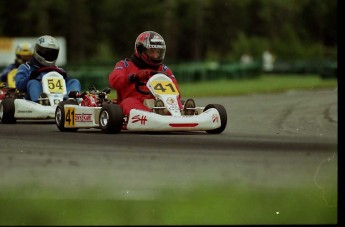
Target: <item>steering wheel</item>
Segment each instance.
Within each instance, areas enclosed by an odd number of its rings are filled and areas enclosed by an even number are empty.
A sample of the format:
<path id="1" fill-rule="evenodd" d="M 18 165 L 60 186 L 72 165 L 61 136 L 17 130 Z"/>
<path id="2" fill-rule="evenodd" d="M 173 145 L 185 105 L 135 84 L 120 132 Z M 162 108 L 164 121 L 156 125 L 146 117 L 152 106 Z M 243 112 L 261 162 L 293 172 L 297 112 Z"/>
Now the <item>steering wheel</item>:
<path id="1" fill-rule="evenodd" d="M 43 72 L 48 72 L 55 71 L 62 75 L 64 78 L 65 79 L 66 79 L 67 73 L 63 71 L 56 66 L 46 66 L 35 70 L 30 73 L 30 79 L 36 79 L 42 71 Z"/>

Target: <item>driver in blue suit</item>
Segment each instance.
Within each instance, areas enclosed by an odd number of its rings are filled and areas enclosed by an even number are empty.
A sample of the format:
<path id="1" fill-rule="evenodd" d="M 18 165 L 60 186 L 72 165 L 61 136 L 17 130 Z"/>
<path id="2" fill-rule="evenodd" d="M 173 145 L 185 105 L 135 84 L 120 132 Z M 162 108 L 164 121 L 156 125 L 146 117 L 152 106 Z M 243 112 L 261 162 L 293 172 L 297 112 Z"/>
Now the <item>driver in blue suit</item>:
<path id="1" fill-rule="evenodd" d="M 36 102 L 38 102 L 43 90 L 41 80 L 43 75 L 51 71 L 55 71 L 61 74 L 64 78 L 66 82 L 67 94 L 73 93 L 75 94 L 79 92 L 80 94 L 81 86 L 79 80 L 68 77 L 66 72 L 63 69 L 56 66 L 56 61 L 58 57 L 60 47 L 57 41 L 53 36 L 45 35 L 38 38 L 35 45 L 33 57 L 31 57 L 29 61 L 19 66 L 18 71 L 15 77 L 16 87 L 20 92 L 25 92 L 29 100 Z"/>

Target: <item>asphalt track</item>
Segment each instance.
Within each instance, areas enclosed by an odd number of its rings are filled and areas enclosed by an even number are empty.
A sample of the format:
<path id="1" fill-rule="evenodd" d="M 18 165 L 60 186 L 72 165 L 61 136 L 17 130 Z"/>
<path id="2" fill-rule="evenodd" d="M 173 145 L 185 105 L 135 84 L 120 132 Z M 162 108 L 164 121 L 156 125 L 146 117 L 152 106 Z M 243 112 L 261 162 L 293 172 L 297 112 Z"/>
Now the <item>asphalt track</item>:
<path id="1" fill-rule="evenodd" d="M 113 198 L 134 199 L 149 198 L 162 189 L 170 188 L 184 190 L 202 185 L 214 186 L 234 184 L 252 187 L 313 187 L 322 189 L 337 185 L 337 169 L 338 157 L 337 153 L 338 135 L 338 97 L 336 88 L 327 90 L 290 91 L 276 94 L 255 94 L 233 97 L 195 98 L 197 106 L 220 103 L 227 109 L 228 123 L 223 134 L 213 135 L 202 132 L 174 133 L 138 133 L 124 132 L 113 135 L 107 135 L 96 129 L 84 129 L 72 133 L 60 132 L 52 121 L 19 121 L 14 125 L 0 124 L 0 189 L 23 188 L 33 184 L 36 190 L 23 192 L 22 197 L 42 196 L 39 191 L 48 188 L 64 192 L 48 196 L 59 198 L 63 197 L 80 198 L 84 190 L 97 188 L 104 192 L 93 196 L 100 198 Z"/>

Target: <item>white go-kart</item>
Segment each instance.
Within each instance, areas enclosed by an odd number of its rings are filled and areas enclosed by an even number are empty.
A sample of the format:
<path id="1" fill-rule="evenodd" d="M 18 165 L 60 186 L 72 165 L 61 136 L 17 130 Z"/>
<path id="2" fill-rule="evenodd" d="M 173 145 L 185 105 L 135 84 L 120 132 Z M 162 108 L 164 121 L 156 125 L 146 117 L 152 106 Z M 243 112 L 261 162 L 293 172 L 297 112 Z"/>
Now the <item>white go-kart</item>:
<path id="1" fill-rule="evenodd" d="M 44 97 L 41 96 L 39 103 L 28 100 L 23 96 L 11 95 L 5 96 L 2 100 L 0 104 L 0 119 L 1 123 L 8 124 L 12 124 L 16 123 L 16 120 L 23 120 L 46 119 L 55 119 L 55 110 L 58 103 L 62 101 L 64 97 L 67 93 L 65 80 L 62 75 L 54 71 L 52 71 L 45 74 L 42 78 L 42 84 Z"/>
<path id="2" fill-rule="evenodd" d="M 177 99 L 179 93 L 171 79 L 162 73 L 156 73 L 150 78 L 146 84 L 137 83 L 136 87 L 138 91 L 143 93 L 144 91 L 140 90 L 140 86 L 146 85 L 154 98 L 145 100 L 144 104 L 152 110 L 150 112 L 137 109 L 131 109 L 129 116 L 124 116 L 121 107 L 115 102 L 111 102 L 107 101 L 104 92 L 101 98 L 94 94 L 84 95 L 81 97 L 84 101 L 70 100 L 60 102 L 56 108 L 55 121 L 57 126 L 60 131 L 76 131 L 83 128 L 99 128 L 105 133 L 118 133 L 124 130 L 136 132 L 148 132 L 155 131 L 159 132 L 170 131 L 206 131 L 207 133 L 218 134 L 223 132 L 227 123 L 227 114 L 225 108 L 219 104 L 210 104 L 205 107 L 188 106 L 188 99 L 184 104 L 183 110 L 180 110 Z M 161 105 L 157 106 L 157 100 L 161 100 Z M 95 101 L 90 102 L 90 96 Z M 91 103 L 98 103 L 97 105 Z"/>

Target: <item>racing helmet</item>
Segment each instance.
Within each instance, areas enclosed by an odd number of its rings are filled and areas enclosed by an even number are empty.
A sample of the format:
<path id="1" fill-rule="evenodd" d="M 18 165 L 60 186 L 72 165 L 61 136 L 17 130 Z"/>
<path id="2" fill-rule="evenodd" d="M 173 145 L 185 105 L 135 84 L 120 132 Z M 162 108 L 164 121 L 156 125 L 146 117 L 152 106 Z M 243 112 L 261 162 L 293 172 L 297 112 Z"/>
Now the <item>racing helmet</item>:
<path id="1" fill-rule="evenodd" d="M 134 47 L 135 56 L 140 59 L 147 64 L 151 66 L 157 66 L 163 62 L 165 56 L 166 48 L 165 42 L 162 36 L 156 32 L 152 31 L 145 31 L 145 32 L 140 33 L 135 42 L 135 49 Z"/>
<path id="2" fill-rule="evenodd" d="M 35 45 L 34 56 L 35 59 L 41 64 L 45 66 L 54 66 L 58 57 L 60 47 L 57 41 L 54 37 L 47 35 L 45 35 L 38 38 Z"/>
<path id="3" fill-rule="evenodd" d="M 24 42 L 19 44 L 18 44 L 15 51 L 16 57 L 15 61 L 18 65 L 22 64 L 26 62 L 32 57 L 33 53 L 33 48 L 31 44 L 26 42 Z"/>

